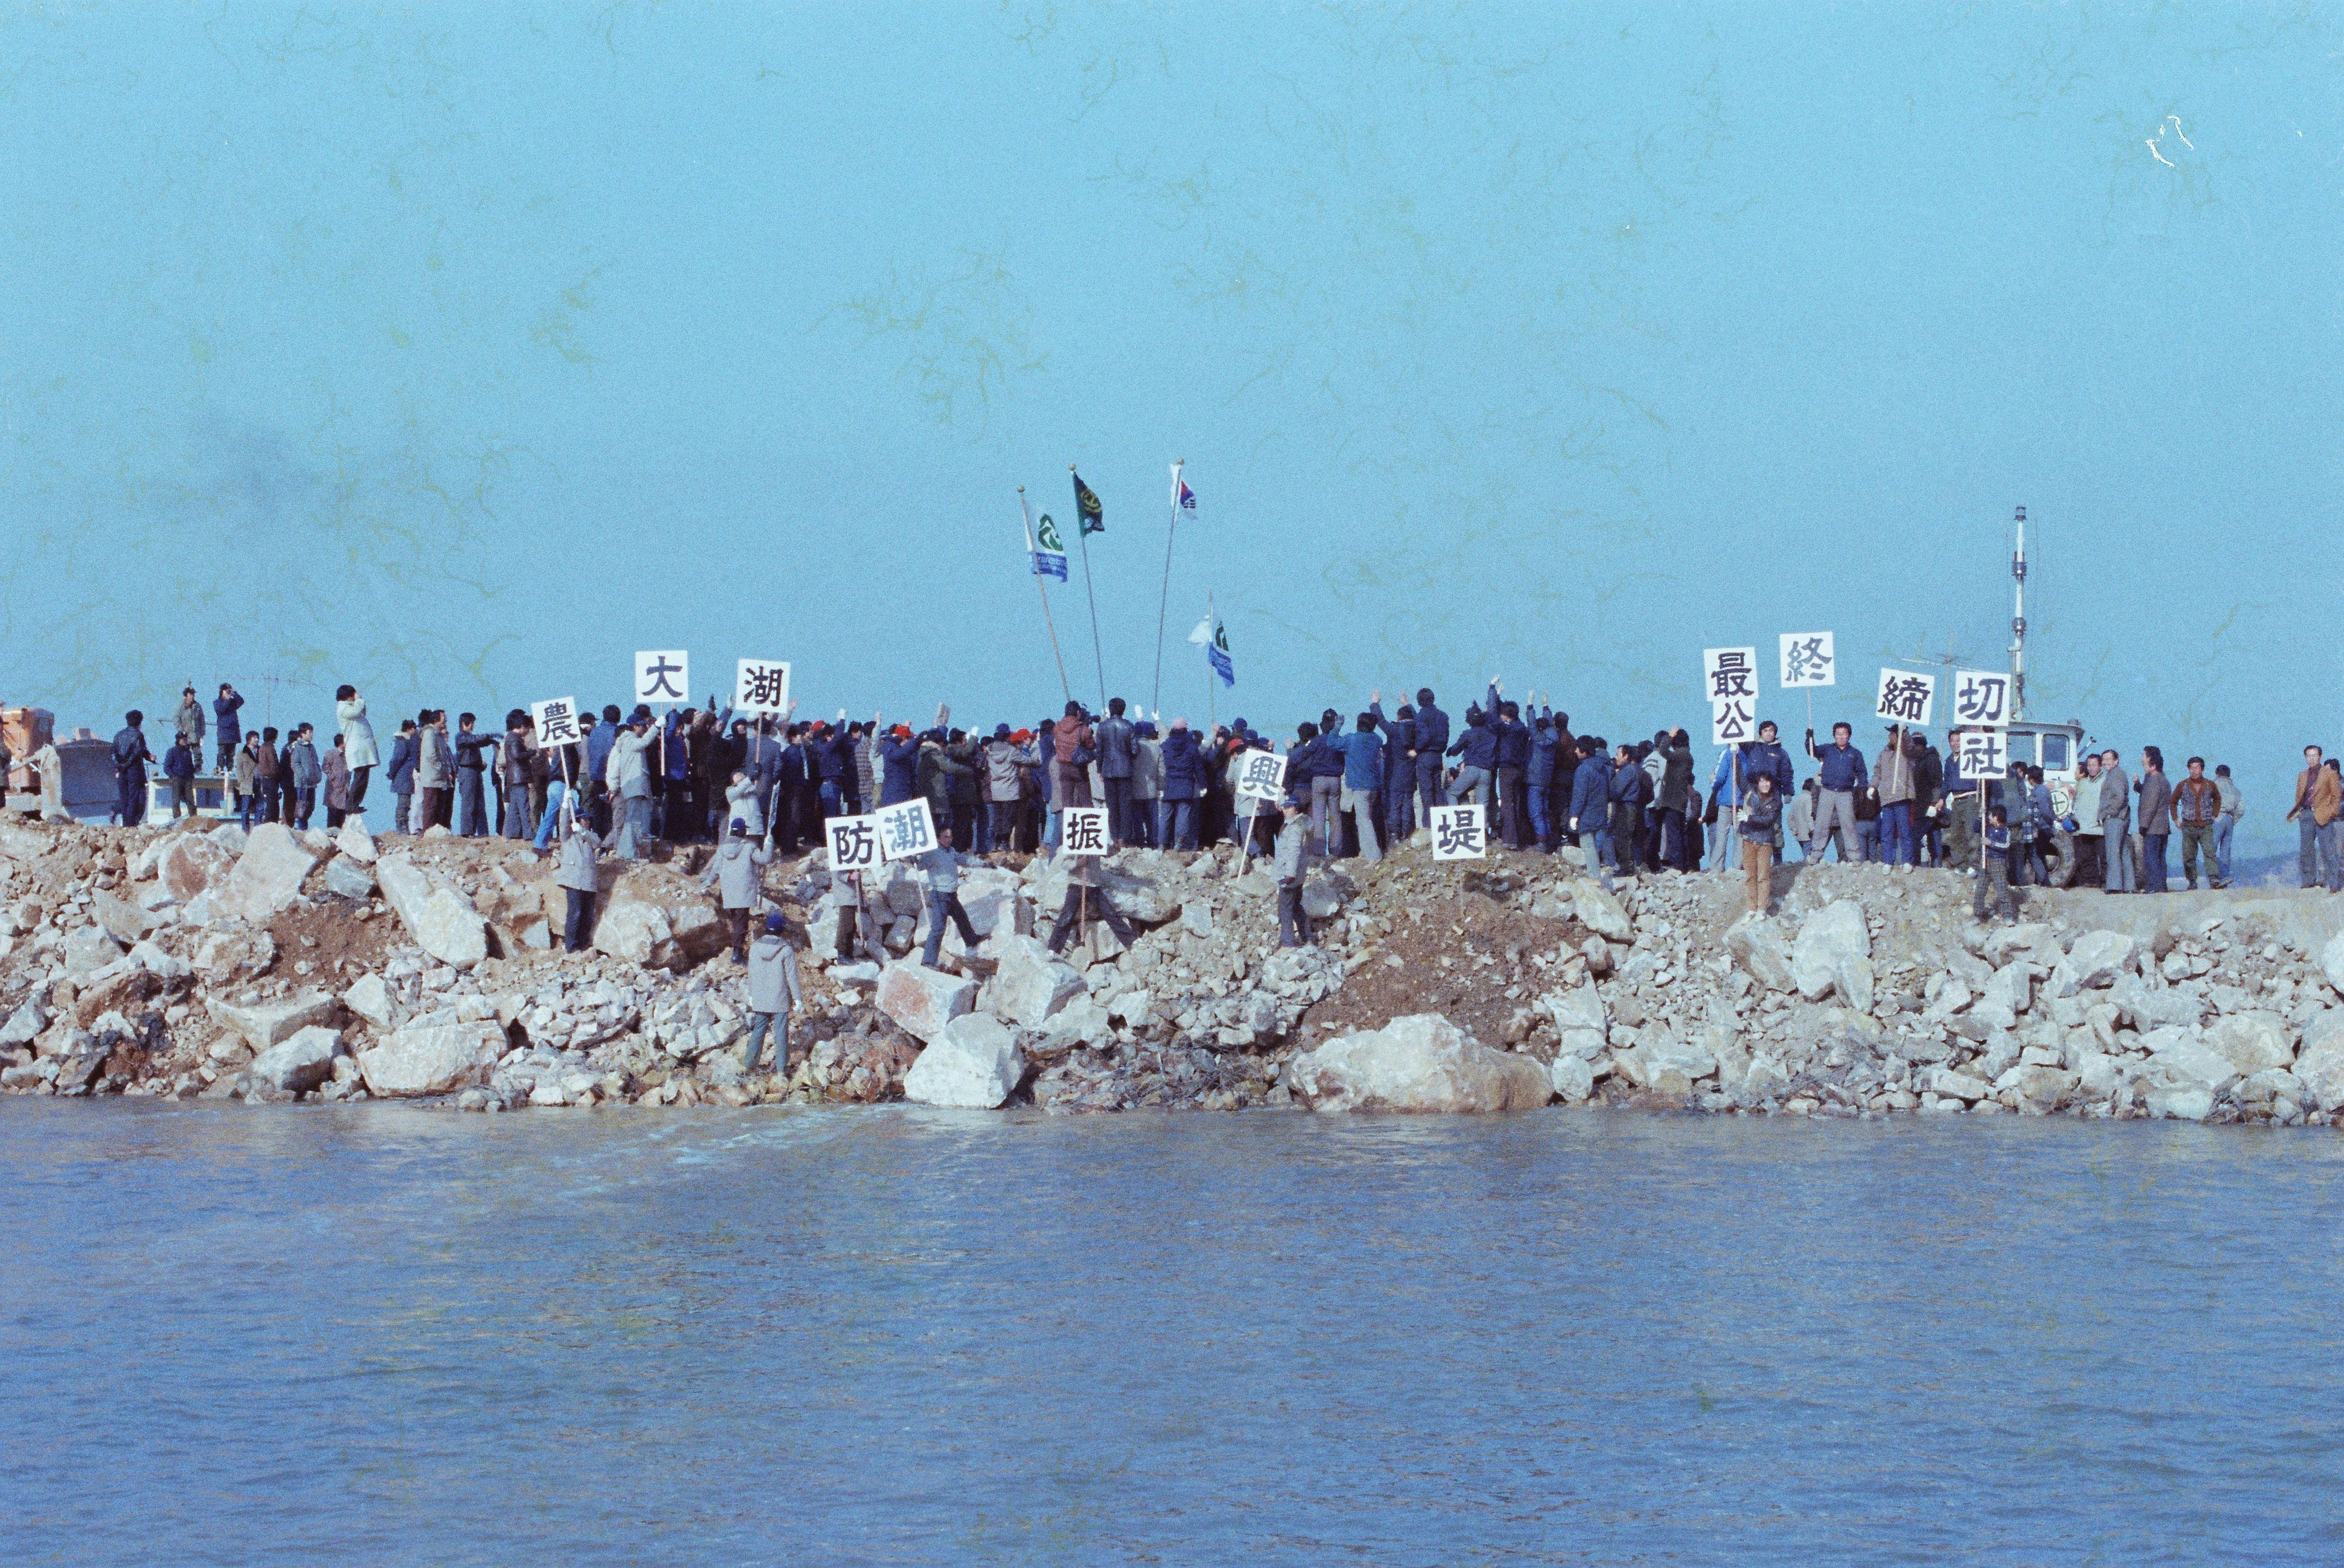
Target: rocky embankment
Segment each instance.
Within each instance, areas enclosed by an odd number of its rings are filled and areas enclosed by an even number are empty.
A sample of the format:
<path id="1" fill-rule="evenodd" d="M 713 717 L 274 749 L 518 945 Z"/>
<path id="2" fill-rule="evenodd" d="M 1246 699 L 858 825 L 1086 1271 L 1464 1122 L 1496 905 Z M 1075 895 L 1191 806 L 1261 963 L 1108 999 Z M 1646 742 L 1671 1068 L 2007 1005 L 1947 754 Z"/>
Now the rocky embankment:
<path id="1" fill-rule="evenodd" d="M 2212 895 L 2154 898 L 2036 893 L 2021 925 L 1975 926 L 1961 876 L 1827 865 L 1778 873 L 1776 913 L 1760 921 L 1739 915 L 1740 877 L 1669 875 L 1607 891 L 1567 853 L 1435 867 L 1420 846 L 1317 872 L 1306 895 L 1321 946 L 1278 952 L 1268 879 L 1232 874 L 1231 857 L 1127 852 L 1106 865 L 1100 893 L 1139 927 L 1127 951 L 1101 926 L 1060 961 L 1035 936 L 1064 895 L 1063 863 L 973 865 L 962 892 L 982 941 L 969 953 L 948 933 L 943 973 L 906 959 L 925 934 L 917 887 L 896 867 L 874 878 L 890 962 L 835 963 L 821 855 L 773 868 L 768 895 L 812 934 L 790 1059 L 776 1071 L 743 1072 L 744 990 L 693 850 L 608 872 L 592 952 L 550 951 L 562 903 L 548 861 L 507 840 L 412 839 L 216 826 L 126 830 L 0 823 L 0 1093 L 233 1098 L 252 1104 L 395 1098 L 473 1109 L 910 1099 L 963 1107 L 1492 1110 L 1590 1103 L 1736 1114 L 2013 1113 L 2294 1123 L 2344 1116 L 2344 941 L 2334 903 L 2316 895 Z"/>

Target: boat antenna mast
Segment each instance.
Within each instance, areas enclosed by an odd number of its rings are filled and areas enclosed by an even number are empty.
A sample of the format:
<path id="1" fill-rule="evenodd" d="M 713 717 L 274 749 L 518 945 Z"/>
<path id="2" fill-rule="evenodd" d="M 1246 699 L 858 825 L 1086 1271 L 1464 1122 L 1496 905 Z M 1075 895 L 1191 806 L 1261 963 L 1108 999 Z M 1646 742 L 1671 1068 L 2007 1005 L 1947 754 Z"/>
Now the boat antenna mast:
<path id="1" fill-rule="evenodd" d="M 2015 592 L 2015 606 L 2012 625 L 2013 641 L 2010 646 L 2012 683 L 2011 698 L 2011 719 L 2023 720 L 2026 714 L 2025 640 L 2026 628 L 2025 594 L 2026 575 L 2026 511 L 2023 504 L 2016 509 L 2016 545 L 2011 565 Z"/>

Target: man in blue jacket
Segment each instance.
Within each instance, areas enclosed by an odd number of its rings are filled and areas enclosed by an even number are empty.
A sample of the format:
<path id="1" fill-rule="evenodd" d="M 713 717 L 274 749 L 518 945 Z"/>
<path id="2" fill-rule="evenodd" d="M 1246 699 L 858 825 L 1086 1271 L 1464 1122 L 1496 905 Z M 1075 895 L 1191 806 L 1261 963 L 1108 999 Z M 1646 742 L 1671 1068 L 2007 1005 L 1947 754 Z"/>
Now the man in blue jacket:
<path id="1" fill-rule="evenodd" d="M 398 834 L 409 834 L 416 770 L 419 759 L 416 722 L 412 719 L 402 719 L 392 747 L 385 773 L 394 794 L 394 815 L 391 832 Z"/>
<path id="2" fill-rule="evenodd" d="M 1442 783 L 1443 758 L 1450 744 L 1450 726 L 1448 715 L 1435 704 L 1434 692 L 1428 686 L 1418 691 L 1414 719 L 1415 733 L 1411 748 L 1415 769 L 1415 786 L 1419 801 L 1419 821 L 1429 827 L 1430 807 L 1447 804 L 1449 799 Z"/>
<path id="3" fill-rule="evenodd" d="M 1344 757 L 1339 794 L 1339 810 L 1351 814 L 1362 856 L 1372 864 L 1381 858 L 1374 800 L 1382 782 L 1383 743 L 1376 733 L 1377 718 L 1371 712 L 1357 714 L 1355 732 L 1333 737 L 1330 744 Z"/>
<path id="4" fill-rule="evenodd" d="M 1818 762 L 1820 791 L 1807 857 L 1820 861 L 1835 828 L 1838 833 L 1842 862 L 1860 862 L 1863 857 L 1862 841 L 1857 828 L 1854 806 L 1857 794 L 1869 784 L 1864 754 L 1852 744 L 1852 726 L 1844 721 L 1832 725 L 1830 744 L 1817 748 L 1812 729 L 1805 733 L 1806 750 Z"/>
<path id="5" fill-rule="evenodd" d="M 1197 846 L 1197 808 L 1205 791 L 1206 765 L 1197 737 L 1183 717 L 1174 719 L 1161 746 L 1164 774 L 1159 807 L 1159 842 L 1163 847 L 1194 851 Z"/>
<path id="6" fill-rule="evenodd" d="M 1108 716 L 1094 726 L 1094 744 L 1096 750 L 1100 777 L 1106 792 L 1110 839 L 1118 845 L 1139 841 L 1133 809 L 1132 780 L 1135 769 L 1136 744 L 1135 725 L 1125 717 L 1126 701 L 1118 696 L 1108 701 Z"/>
<path id="7" fill-rule="evenodd" d="M 1599 735 L 1581 739 L 1577 745 L 1582 756 L 1573 774 L 1567 826 L 1574 844 L 1585 849 L 1590 871 L 1602 866 L 1610 849 L 1609 803 L 1612 766 L 1605 742 Z"/>
<path id="8" fill-rule="evenodd" d="M 1381 842 L 1396 845 L 1405 842 L 1410 831 L 1410 805 L 1416 791 L 1415 742 L 1416 729 L 1414 710 L 1403 703 L 1395 719 L 1386 720 L 1380 707 L 1379 692 L 1371 693 L 1370 716 L 1384 737 Z"/>
<path id="9" fill-rule="evenodd" d="M 147 796 L 146 766 L 153 759 L 143 733 L 143 712 L 134 709 L 126 713 L 126 727 L 117 733 L 112 743 L 111 758 L 117 778 L 117 817 L 122 826 L 136 826 L 143 820 Z"/>
<path id="10" fill-rule="evenodd" d="M 1493 680 L 1490 686 L 1490 716 L 1488 723 L 1494 740 L 1494 766 L 1503 837 L 1509 847 L 1518 850 L 1525 847 L 1524 833 L 1528 819 L 1522 798 L 1530 757 L 1531 743 L 1528 728 L 1521 720 L 1519 705 L 1511 701 L 1500 702 L 1500 685 Z"/>
<path id="11" fill-rule="evenodd" d="M 1552 834 L 1553 817 L 1550 804 L 1554 784 L 1559 742 L 1551 707 L 1542 710 L 1533 708 L 1530 736 L 1530 755 L 1524 779 L 1531 830 L 1540 849 L 1551 854 L 1556 846 Z M 1562 720 L 1567 726 L 1567 713 Z"/>
<path id="12" fill-rule="evenodd" d="M 216 770 L 225 777 L 233 774 L 237 764 L 236 754 L 241 744 L 242 734 L 238 713 L 245 700 L 228 683 L 222 683 L 214 703 L 216 737 L 218 752 Z"/>
<path id="13" fill-rule="evenodd" d="M 1447 754 L 1460 757 L 1459 771 L 1449 790 L 1449 804 L 1478 804 L 1482 806 L 1485 829 L 1490 818 L 1490 794 L 1495 774 L 1497 737 L 1488 725 L 1488 717 L 1483 709 L 1477 706 L 1467 709 L 1465 729 L 1447 749 Z"/>
<path id="14" fill-rule="evenodd" d="M 878 745 L 876 755 L 883 767 L 878 804 L 882 808 L 909 800 L 917 793 L 917 764 L 920 743 L 905 724 L 894 725 Z M 879 715 L 874 713 L 874 734 L 878 735 Z"/>

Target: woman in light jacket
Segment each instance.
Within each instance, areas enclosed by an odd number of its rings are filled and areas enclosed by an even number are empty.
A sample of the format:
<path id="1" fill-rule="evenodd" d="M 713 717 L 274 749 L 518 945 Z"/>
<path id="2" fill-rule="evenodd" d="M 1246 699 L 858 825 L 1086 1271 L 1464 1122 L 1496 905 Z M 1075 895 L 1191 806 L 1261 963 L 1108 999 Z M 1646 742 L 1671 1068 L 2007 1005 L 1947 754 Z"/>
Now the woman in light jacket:
<path id="1" fill-rule="evenodd" d="M 364 700 L 349 683 L 341 684 L 337 691 L 337 715 L 343 744 L 343 758 L 350 775 L 346 811 L 362 814 L 365 795 L 371 771 L 379 762 L 376 741 Z"/>

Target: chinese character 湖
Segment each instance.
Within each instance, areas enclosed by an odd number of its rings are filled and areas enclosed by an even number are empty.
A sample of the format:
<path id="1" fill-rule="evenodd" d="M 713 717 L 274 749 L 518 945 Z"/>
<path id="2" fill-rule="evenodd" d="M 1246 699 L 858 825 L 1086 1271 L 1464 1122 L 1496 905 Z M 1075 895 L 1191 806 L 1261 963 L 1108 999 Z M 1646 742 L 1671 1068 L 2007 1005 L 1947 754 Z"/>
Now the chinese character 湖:
<path id="1" fill-rule="evenodd" d="M 751 664 L 745 667 L 743 685 L 739 701 L 743 707 L 777 708 L 781 706 L 786 666 Z"/>

